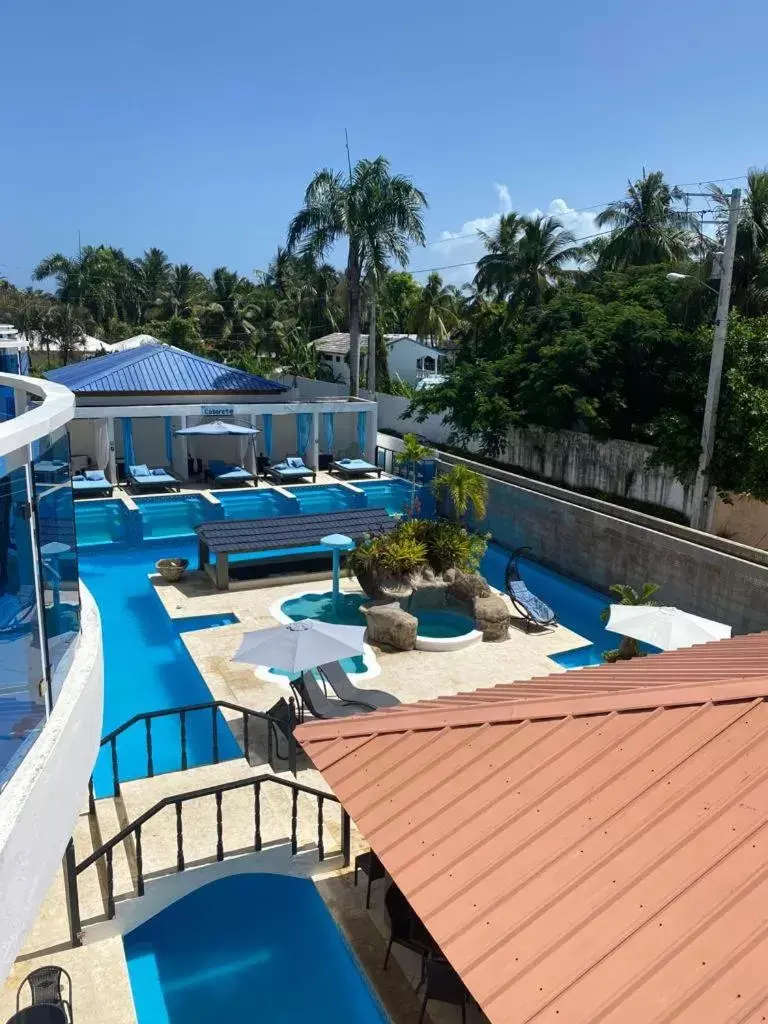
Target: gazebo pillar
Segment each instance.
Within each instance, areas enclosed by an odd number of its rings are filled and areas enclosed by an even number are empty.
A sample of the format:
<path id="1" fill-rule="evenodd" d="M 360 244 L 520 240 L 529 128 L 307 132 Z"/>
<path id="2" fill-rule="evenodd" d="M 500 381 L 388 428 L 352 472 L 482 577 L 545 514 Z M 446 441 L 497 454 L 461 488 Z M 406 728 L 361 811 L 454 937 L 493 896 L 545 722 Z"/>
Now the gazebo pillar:
<path id="1" fill-rule="evenodd" d="M 320 437 L 319 420 L 320 414 L 317 412 L 312 412 L 312 429 L 310 441 L 311 459 L 310 466 L 316 473 L 319 469 L 319 455 Z"/>
<path id="2" fill-rule="evenodd" d="M 174 437 L 175 443 L 177 447 L 179 465 L 174 465 L 174 471 L 184 479 L 189 480 L 188 462 L 189 452 L 188 437 L 184 435 Z M 188 421 L 187 416 L 183 415 L 180 418 L 180 429 L 186 429 Z"/>
<path id="3" fill-rule="evenodd" d="M 108 444 L 108 459 L 106 477 L 113 483 L 117 483 L 116 459 L 115 442 L 115 424 L 113 416 L 108 416 L 106 420 Z"/>

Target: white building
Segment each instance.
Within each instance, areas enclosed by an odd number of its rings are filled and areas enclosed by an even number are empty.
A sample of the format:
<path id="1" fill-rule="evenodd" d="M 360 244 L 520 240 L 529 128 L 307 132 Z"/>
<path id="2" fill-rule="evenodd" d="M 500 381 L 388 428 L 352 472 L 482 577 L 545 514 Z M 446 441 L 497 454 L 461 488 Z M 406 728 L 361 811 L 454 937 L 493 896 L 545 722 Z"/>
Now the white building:
<path id="1" fill-rule="evenodd" d="M 411 334 L 388 334 L 383 336 L 387 349 L 387 360 L 390 377 L 398 376 L 404 381 L 413 385 L 440 372 L 445 367 L 446 353 Z M 313 342 L 321 362 L 330 368 L 334 376 L 345 383 L 349 382 L 349 357 L 350 341 L 348 332 L 337 332 L 317 339 Z M 367 352 L 368 334 L 361 334 L 361 364 L 364 365 L 363 354 Z"/>

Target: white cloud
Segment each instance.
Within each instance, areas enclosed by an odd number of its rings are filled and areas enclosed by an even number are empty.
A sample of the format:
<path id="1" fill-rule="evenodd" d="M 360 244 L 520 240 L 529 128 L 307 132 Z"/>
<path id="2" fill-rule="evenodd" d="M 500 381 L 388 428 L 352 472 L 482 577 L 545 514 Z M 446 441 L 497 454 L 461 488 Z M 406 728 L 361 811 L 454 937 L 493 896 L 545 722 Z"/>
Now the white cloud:
<path id="1" fill-rule="evenodd" d="M 494 183 L 498 201 L 496 212 L 466 221 L 455 231 L 443 230 L 438 240 L 429 247 L 429 251 L 439 258 L 433 261 L 435 265 L 446 264 L 469 264 L 440 271 L 445 283 L 462 284 L 471 280 L 474 275 L 474 263 L 486 252 L 479 232 L 489 233 L 495 230 L 503 214 L 511 212 L 513 205 L 507 184 Z M 570 207 L 564 198 L 555 198 L 548 205 L 546 211 L 537 208 L 528 212 L 532 216 L 544 214 L 558 218 L 566 229 L 572 231 L 577 238 L 596 233 L 595 214 L 588 211 L 579 211 Z"/>

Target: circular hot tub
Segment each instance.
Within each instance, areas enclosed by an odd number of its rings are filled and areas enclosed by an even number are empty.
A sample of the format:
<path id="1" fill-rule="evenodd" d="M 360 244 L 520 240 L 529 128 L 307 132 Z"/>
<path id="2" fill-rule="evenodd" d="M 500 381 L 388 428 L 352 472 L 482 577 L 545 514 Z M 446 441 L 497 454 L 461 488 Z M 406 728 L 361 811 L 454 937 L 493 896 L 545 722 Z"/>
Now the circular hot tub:
<path id="1" fill-rule="evenodd" d="M 482 639 L 482 633 L 474 628 L 473 620 L 467 616 L 455 611 L 445 610 L 431 610 L 415 612 L 418 622 L 416 642 L 416 649 L 427 651 L 446 651 L 457 650 L 471 645 Z"/>

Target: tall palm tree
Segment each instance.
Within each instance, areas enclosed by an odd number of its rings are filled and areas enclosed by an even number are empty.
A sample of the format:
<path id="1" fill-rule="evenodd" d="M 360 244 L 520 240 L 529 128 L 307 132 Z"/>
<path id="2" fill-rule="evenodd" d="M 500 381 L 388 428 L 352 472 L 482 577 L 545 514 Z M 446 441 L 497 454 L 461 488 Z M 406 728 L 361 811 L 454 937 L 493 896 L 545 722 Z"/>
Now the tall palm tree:
<path id="1" fill-rule="evenodd" d="M 388 260 L 394 259 L 405 267 L 408 260 L 408 243 L 425 244 L 422 212 L 427 204 L 425 195 L 405 176 L 391 174 L 389 163 L 382 155 L 373 160 L 359 160 L 348 178 L 327 168 L 317 172 L 307 187 L 303 207 L 292 220 L 289 227 L 287 244 L 289 251 L 300 251 L 321 259 L 342 237 L 349 240 L 346 273 L 350 336 L 350 394 L 358 395 L 360 362 L 360 327 L 363 280 L 367 273 L 372 276 L 374 290 L 385 271 Z"/>
<path id="2" fill-rule="evenodd" d="M 596 217 L 596 223 L 599 228 L 607 227 L 613 230 L 600 256 L 600 264 L 609 268 L 676 261 L 685 258 L 694 240 L 693 234 L 697 227 L 695 217 L 684 211 L 675 208 L 674 203 L 681 198 L 681 192 L 665 183 L 662 171 L 644 172 L 640 179 L 628 183 L 626 198 L 612 203 Z"/>
<path id="3" fill-rule="evenodd" d="M 464 516 L 470 508 L 475 519 L 480 520 L 484 519 L 487 511 L 488 489 L 487 478 L 466 466 L 459 464 L 455 464 L 447 471 L 437 476 L 433 483 L 433 489 L 436 495 L 446 494 L 450 499 L 456 513 L 460 518 Z"/>
<path id="4" fill-rule="evenodd" d="M 249 280 L 223 266 L 213 270 L 209 284 L 209 301 L 207 305 L 207 312 L 213 315 L 217 323 L 219 337 L 223 341 L 233 340 L 236 347 L 242 347 L 255 330 L 254 319 L 255 313 L 251 291 L 253 287 Z"/>
<path id="5" fill-rule="evenodd" d="M 747 185 L 741 207 L 737 232 L 732 287 L 734 304 L 746 315 L 760 315 L 768 312 L 768 169 L 751 168 L 747 176 Z M 710 189 L 713 197 L 725 213 L 729 210 L 730 197 L 714 184 Z"/>
<path id="6" fill-rule="evenodd" d="M 422 290 L 415 308 L 412 313 L 411 324 L 412 328 L 421 339 L 428 338 L 432 343 L 445 341 L 459 325 L 459 318 L 455 293 L 453 289 L 444 286 L 438 273 L 432 272 Z"/>
<path id="7" fill-rule="evenodd" d="M 531 218 L 523 218 L 523 229 L 518 244 L 515 297 L 517 303 L 525 306 L 539 305 L 546 294 L 566 277 L 566 264 L 575 260 L 579 254 L 573 233 L 564 229 L 562 224 L 556 217 L 536 216 Z"/>
<path id="8" fill-rule="evenodd" d="M 523 226 L 523 219 L 514 211 L 501 216 L 497 229 L 493 233 L 479 232 L 488 253 L 478 261 L 474 284 L 478 293 L 495 294 L 498 299 L 505 299 L 513 290 L 517 280 L 515 270 L 519 240 Z"/>
<path id="9" fill-rule="evenodd" d="M 137 312 L 139 293 L 135 264 L 121 250 L 103 246 L 84 246 L 76 257 L 70 258 L 60 253 L 55 253 L 41 261 L 32 274 L 37 281 L 53 277 L 57 282 L 57 296 L 62 302 L 80 307 L 88 311 L 96 323 L 105 326 L 113 317 L 128 318 Z"/>
<path id="10" fill-rule="evenodd" d="M 171 265 L 166 254 L 161 248 L 151 247 L 145 251 L 143 255 L 135 261 L 142 302 L 141 319 L 146 319 L 148 311 L 158 306 L 165 297 L 169 286 L 171 271 Z"/>
<path id="11" fill-rule="evenodd" d="M 69 304 L 63 303 L 53 303 L 44 319 L 43 328 L 43 336 L 57 343 L 58 351 L 61 362 L 65 365 L 71 361 L 77 350 L 85 343 L 85 322 L 87 318 L 83 316 L 82 311 Z"/>
<path id="12" fill-rule="evenodd" d="M 186 318 L 194 316 L 198 308 L 204 300 L 206 281 L 204 275 L 194 269 L 190 264 L 182 263 L 171 267 L 168 276 L 168 281 L 163 304 L 167 315 L 179 316 Z"/>
<path id="13" fill-rule="evenodd" d="M 395 456 L 396 465 L 405 467 L 411 482 L 411 499 L 409 513 L 413 518 L 417 511 L 416 502 L 416 475 L 418 463 L 431 456 L 431 449 L 421 443 L 415 433 L 406 433 L 403 437 L 403 448 Z"/>

